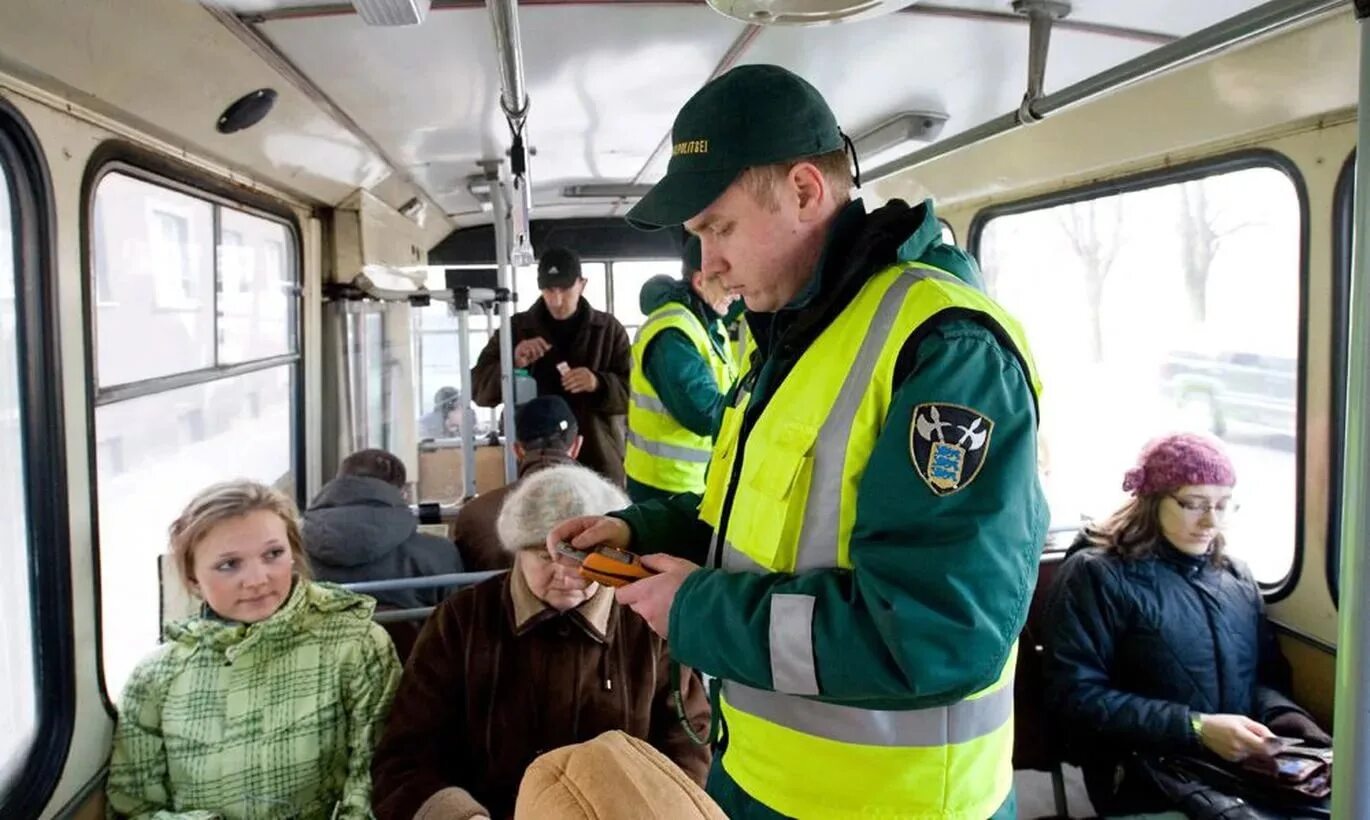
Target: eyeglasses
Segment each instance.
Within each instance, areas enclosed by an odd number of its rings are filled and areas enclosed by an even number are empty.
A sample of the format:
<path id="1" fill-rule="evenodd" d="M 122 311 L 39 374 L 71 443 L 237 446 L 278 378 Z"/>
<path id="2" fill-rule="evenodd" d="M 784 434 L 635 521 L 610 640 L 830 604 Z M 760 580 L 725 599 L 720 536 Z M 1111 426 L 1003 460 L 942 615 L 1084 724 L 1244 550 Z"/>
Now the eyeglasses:
<path id="1" fill-rule="evenodd" d="M 1229 499 L 1214 504 L 1206 500 L 1201 500 L 1170 495 L 1169 497 L 1186 513 L 1191 517 L 1198 518 L 1211 513 L 1218 518 L 1223 518 L 1236 512 L 1241 508 L 1238 503 Z"/>

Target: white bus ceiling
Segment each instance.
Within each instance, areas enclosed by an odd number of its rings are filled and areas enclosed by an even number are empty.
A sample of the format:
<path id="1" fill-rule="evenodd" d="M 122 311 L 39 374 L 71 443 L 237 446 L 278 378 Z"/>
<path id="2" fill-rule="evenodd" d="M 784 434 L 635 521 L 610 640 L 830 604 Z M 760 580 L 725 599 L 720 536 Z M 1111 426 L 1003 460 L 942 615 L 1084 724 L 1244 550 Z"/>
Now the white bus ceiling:
<path id="1" fill-rule="evenodd" d="M 60 91 L 83 103 L 93 98 L 169 134 L 175 143 L 224 160 L 271 184 L 330 205 L 357 187 L 371 188 L 394 207 L 415 195 L 409 178 L 458 225 L 489 221 L 465 187 L 477 160 L 502 157 L 510 137 L 498 105 L 498 61 L 484 5 L 438 3 L 422 25 L 403 28 L 367 27 L 348 5 L 248 0 L 218 4 L 241 13 L 242 29 L 304 74 L 315 99 L 294 87 L 215 18 L 187 0 L 84 3 L 10 0 L 0 7 L 0 67 L 58 84 Z M 808 77 L 833 103 L 840 122 L 854 136 L 903 111 L 930 109 L 949 114 L 944 139 L 1018 107 L 1026 84 L 1027 22 L 995 0 L 914 4 L 879 20 L 807 28 L 745 26 L 698 3 L 534 3 L 522 7 L 523 53 L 531 109 L 528 122 L 535 207 L 540 218 L 621 213 L 616 201 L 563 198 L 564 186 L 589 182 L 652 182 L 665 170 L 667 133 L 678 106 L 716 71 L 747 62 L 777 62 Z M 1250 0 L 1173 1 L 1140 3 L 1078 2 L 1053 34 L 1044 90 L 1067 86 L 1187 34 L 1260 5 Z M 283 95 L 266 122 L 241 134 L 221 136 L 212 127 L 223 107 L 243 93 L 267 85 Z M 358 128 L 340 124 L 316 98 L 321 95 L 336 104 Z"/>

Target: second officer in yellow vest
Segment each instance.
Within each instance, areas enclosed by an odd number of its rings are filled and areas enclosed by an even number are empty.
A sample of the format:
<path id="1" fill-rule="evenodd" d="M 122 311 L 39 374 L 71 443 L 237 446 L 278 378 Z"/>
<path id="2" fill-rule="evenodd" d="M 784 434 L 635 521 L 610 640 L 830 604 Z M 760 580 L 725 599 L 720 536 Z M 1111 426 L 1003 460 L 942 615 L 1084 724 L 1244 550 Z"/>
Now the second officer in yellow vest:
<path id="1" fill-rule="evenodd" d="M 663 275 L 647 280 L 640 293 L 640 308 L 646 317 L 633 342 L 625 468 L 628 493 L 635 504 L 683 492 L 701 493 L 714 437 L 725 403 L 725 395 L 736 379 L 737 368 L 723 322 L 733 301 L 717 274 L 706 275 L 701 271 L 699 239 L 689 236 L 685 246 L 681 279 Z"/>
<path id="2" fill-rule="evenodd" d="M 1013 670 L 1048 520 L 1036 464 L 1037 378 L 1019 325 L 983 292 L 974 261 L 944 242 L 930 201 L 911 206 L 897 199 L 872 212 L 851 197 L 851 169 L 833 113 L 812 85 L 780 67 L 747 64 L 710 81 L 687 102 L 675 120 L 668 173 L 628 214 L 640 226 L 683 225 L 702 240 L 703 267 L 745 300 L 758 354 L 734 391 L 720 424 L 703 493 L 644 503 L 606 517 L 566 521 L 551 537 L 655 553 L 644 561 L 661 574 L 619 589 L 617 595 L 668 639 L 672 657 L 721 681 L 720 708 L 724 730 L 707 789 L 732 818 L 938 818 L 944 820 L 1006 820 L 1017 815 L 1012 789 Z"/>

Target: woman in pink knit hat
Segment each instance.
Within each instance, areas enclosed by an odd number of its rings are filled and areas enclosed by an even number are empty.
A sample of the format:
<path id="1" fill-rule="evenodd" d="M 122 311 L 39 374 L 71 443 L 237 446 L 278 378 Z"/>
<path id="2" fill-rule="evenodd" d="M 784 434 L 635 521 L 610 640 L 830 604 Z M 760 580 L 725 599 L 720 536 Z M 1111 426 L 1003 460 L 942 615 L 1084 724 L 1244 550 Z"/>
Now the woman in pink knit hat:
<path id="1" fill-rule="evenodd" d="M 1261 590 L 1246 566 L 1225 553 L 1224 526 L 1236 509 L 1232 492 L 1238 480 L 1230 460 L 1217 440 L 1193 434 L 1174 434 L 1148 442 L 1121 484 L 1132 498 L 1101 523 L 1088 527 L 1060 572 L 1047 607 L 1045 630 L 1048 705 L 1065 730 L 1068 757 L 1082 765 L 1091 799 L 1100 814 L 1112 815 L 1179 808 L 1154 782 L 1148 761 L 1179 754 L 1235 763 L 1268 753 L 1275 736 L 1293 737 L 1310 744 L 1330 745 L 1330 737 L 1290 698 L 1290 671 L 1265 618 Z"/>

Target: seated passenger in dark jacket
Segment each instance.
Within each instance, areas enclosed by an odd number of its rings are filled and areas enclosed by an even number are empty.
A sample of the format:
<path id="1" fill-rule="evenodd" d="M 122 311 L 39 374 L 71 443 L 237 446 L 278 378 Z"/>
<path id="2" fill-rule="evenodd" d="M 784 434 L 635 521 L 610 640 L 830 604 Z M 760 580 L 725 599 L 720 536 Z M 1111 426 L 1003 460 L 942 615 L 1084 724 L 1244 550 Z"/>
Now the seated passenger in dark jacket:
<path id="1" fill-rule="evenodd" d="M 1083 533 L 1090 546 L 1065 561 L 1044 614 L 1048 705 L 1066 734 L 1068 758 L 1082 765 L 1091 802 L 1105 814 L 1156 811 L 1171 808 L 1138 769 L 1134 756 L 1212 753 L 1233 762 L 1263 751 L 1265 739 L 1277 735 L 1325 745 L 1331 740 L 1304 711 L 1288 699 L 1290 672 L 1265 617 L 1261 590 L 1244 564 L 1224 554 L 1223 525 L 1232 506 L 1233 466 L 1216 441 L 1200 436 L 1180 433 L 1150 442 L 1122 484 L 1134 497 L 1100 525 Z"/>
<path id="2" fill-rule="evenodd" d="M 709 746 L 695 745 L 676 715 L 667 646 L 634 611 L 616 604 L 613 590 L 583 579 L 571 559 L 551 560 L 545 544 L 550 529 L 565 518 L 608 512 L 628 504 L 624 491 L 584 466 L 566 465 L 544 469 L 522 480 L 503 505 L 496 525 L 506 549 L 516 555 L 513 570 L 454 593 L 427 619 L 409 660 L 373 764 L 373 807 L 378 820 L 510 818 L 524 772 L 542 753 L 617 730 L 650 743 L 702 786 L 710 763 Z M 697 735 L 707 733 L 710 705 L 696 676 L 683 674 L 684 711 Z"/>
<path id="3" fill-rule="evenodd" d="M 318 580 L 346 583 L 416 577 L 463 572 L 462 560 L 454 545 L 445 538 L 417 532 L 417 521 L 400 489 L 406 485 L 406 470 L 399 458 L 383 450 L 369 449 L 349 455 L 341 464 L 336 478 L 324 486 L 303 515 L 302 531 L 311 567 Z M 370 593 L 382 606 L 404 609 L 438 605 L 447 595 L 447 587 Z"/>

